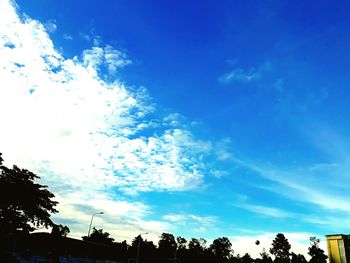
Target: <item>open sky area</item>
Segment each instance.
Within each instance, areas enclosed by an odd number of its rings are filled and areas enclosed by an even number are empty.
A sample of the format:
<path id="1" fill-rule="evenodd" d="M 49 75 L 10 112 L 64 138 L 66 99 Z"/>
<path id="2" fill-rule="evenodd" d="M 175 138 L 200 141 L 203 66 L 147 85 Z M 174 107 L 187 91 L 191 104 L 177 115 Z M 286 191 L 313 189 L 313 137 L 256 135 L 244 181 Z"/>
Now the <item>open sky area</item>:
<path id="1" fill-rule="evenodd" d="M 56 196 L 59 213 L 53 216 L 54 221 L 71 229 L 70 237 L 79 238 L 87 233 L 92 213 L 101 211 L 105 213 L 94 218 L 94 226 L 110 233 L 117 241 L 130 240 L 140 233 L 148 232 L 145 238 L 156 241 L 162 232 L 169 232 L 177 236 L 203 238 L 209 241 L 226 235 L 231 241 L 236 254 L 247 252 L 256 257 L 265 247 L 268 251 L 275 234 L 282 231 L 291 243 L 293 252 L 307 254 L 308 237 L 347 232 L 350 221 L 350 121 L 350 73 L 350 23 L 349 2 L 317 1 L 251 1 L 198 1 L 124 0 L 108 1 L 0 0 L 0 148 L 6 165 L 14 164 L 35 172 Z M 254 245 L 257 238 L 262 243 L 258 246 Z"/>

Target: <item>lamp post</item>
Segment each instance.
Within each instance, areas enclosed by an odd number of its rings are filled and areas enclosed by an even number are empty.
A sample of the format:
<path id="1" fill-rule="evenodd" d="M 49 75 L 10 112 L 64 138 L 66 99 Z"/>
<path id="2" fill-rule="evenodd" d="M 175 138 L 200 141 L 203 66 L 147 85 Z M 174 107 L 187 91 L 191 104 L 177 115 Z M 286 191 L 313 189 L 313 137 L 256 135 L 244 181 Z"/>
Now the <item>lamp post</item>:
<path id="1" fill-rule="evenodd" d="M 140 247 L 140 242 L 143 234 L 149 234 L 146 232 L 144 233 L 139 234 L 138 246 L 137 253 L 136 263 L 139 263 L 139 259 Z"/>
<path id="2" fill-rule="evenodd" d="M 90 232 L 93 220 L 94 216 L 100 214 L 104 214 L 104 212 L 96 212 L 98 213 L 94 213 L 91 218 L 90 224 L 87 237 L 91 236 L 90 235 Z"/>

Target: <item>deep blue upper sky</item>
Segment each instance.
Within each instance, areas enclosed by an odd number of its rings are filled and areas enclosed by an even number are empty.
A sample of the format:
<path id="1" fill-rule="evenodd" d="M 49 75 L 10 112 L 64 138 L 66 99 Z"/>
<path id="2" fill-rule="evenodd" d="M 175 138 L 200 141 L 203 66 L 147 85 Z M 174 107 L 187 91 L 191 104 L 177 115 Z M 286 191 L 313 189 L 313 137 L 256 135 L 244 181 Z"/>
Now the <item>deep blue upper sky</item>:
<path id="1" fill-rule="evenodd" d="M 343 86 L 347 79 L 345 72 L 348 66 L 347 49 L 348 34 L 347 29 L 349 16 L 346 5 L 335 6 L 326 1 L 290 2 L 266 1 L 262 2 L 252 1 L 223 1 L 219 4 L 209 1 L 201 1 L 201 4 L 185 1 L 116 1 L 106 4 L 99 4 L 95 1 L 87 1 L 82 4 L 75 1 L 18 1 L 19 5 L 26 13 L 43 21 L 54 19 L 59 27 L 53 35 L 57 47 L 62 46 L 65 56 L 74 55 L 89 44 L 77 37 L 73 44 L 64 43 L 61 33 L 77 36 L 83 32 L 94 32 L 107 42 L 127 51 L 134 63 L 121 73 L 125 81 L 130 84 L 146 86 L 159 103 L 180 112 L 193 119 L 199 119 L 212 124 L 210 128 L 221 135 L 225 135 L 224 131 L 240 132 L 233 125 L 238 122 L 243 136 L 253 124 L 260 124 L 261 132 L 265 135 L 264 126 L 273 125 L 280 129 L 296 114 L 305 115 L 301 108 L 306 107 L 309 114 L 314 114 L 320 117 L 335 118 L 334 112 L 319 105 L 305 105 L 322 96 L 325 89 L 332 89 L 326 95 L 338 98 L 337 108 L 346 110 L 346 101 L 342 102 L 341 98 L 346 98 L 346 90 Z M 257 83 L 233 83 L 221 85 L 217 78 L 235 68 L 241 68 L 246 71 L 252 69 L 259 70 L 265 63 L 270 63 L 270 69 L 263 73 L 262 79 Z M 271 86 L 281 78 L 283 90 L 289 93 L 283 97 Z"/>
<path id="2" fill-rule="evenodd" d="M 196 192 L 179 192 L 166 194 L 157 192 L 145 193 L 141 197 L 157 206 L 159 213 L 167 213 L 179 203 L 191 202 L 191 207 L 181 210 L 193 213 L 214 215 L 227 224 L 232 223 L 227 231 L 232 232 L 234 228 L 251 229 L 257 231 L 272 231 L 311 232 L 322 235 L 334 231 L 345 231 L 343 227 L 333 224 L 332 219 L 342 216 L 349 219 L 350 210 L 334 208 L 326 202 L 326 198 L 345 199 L 350 195 L 344 191 L 349 184 L 349 153 L 350 75 L 348 71 L 350 67 L 350 22 L 349 3 L 325 1 L 163 1 L 131 1 L 127 0 L 105 1 L 61 1 L 45 0 L 29 1 L 17 0 L 20 10 L 44 23 L 50 21 L 57 25 L 57 30 L 50 34 L 56 47 L 67 58 L 75 56 L 93 45 L 83 36 L 97 37 L 104 43 L 124 51 L 133 62 L 118 72 L 118 78 L 131 87 L 145 86 L 154 102 L 164 110 L 181 114 L 187 123 L 194 121 L 199 123 L 190 129 L 199 139 L 212 141 L 215 145 L 224 144 L 229 157 L 218 160 L 211 156 L 207 161 L 216 169 L 224 171 L 224 175 L 219 178 L 209 176 L 207 189 Z M 316 224 L 316 218 L 326 223 Z M 224 207 L 218 211 L 217 203 Z M 327 221 L 323 216 L 332 218 Z"/>

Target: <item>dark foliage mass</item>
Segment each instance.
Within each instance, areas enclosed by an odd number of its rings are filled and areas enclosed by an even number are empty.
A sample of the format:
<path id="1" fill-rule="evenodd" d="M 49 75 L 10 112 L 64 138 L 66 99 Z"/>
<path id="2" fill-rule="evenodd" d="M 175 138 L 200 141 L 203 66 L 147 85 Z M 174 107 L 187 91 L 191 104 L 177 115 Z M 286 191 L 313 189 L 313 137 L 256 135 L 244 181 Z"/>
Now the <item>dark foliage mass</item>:
<path id="1" fill-rule="evenodd" d="M 280 263 L 289 263 L 290 261 L 290 254 L 289 250 L 291 249 L 291 245 L 282 233 L 278 233 L 273 241 L 272 246 L 270 249 L 270 253 L 275 256 L 275 262 Z"/>
<path id="2" fill-rule="evenodd" d="M 108 245 L 112 245 L 114 241 L 114 238 L 111 238 L 109 233 L 107 232 L 103 232 L 103 229 L 96 229 L 94 226 L 92 233 L 91 232 L 90 236 L 84 236 L 81 238 L 85 241 L 90 241 L 98 243 L 100 243 Z"/>
<path id="3" fill-rule="evenodd" d="M 66 226 L 64 226 L 60 224 L 61 225 L 53 225 L 52 229 L 51 234 L 56 237 L 65 237 L 70 233 L 70 229 Z"/>
<path id="4" fill-rule="evenodd" d="M 20 237 L 22 239 L 31 232 L 40 227 L 54 227 L 54 234 L 66 235 L 70 230 L 66 227 L 62 227 L 62 229 L 55 225 L 51 218 L 51 214 L 59 212 L 55 208 L 57 202 L 53 200 L 54 194 L 49 191 L 46 186 L 34 182 L 40 178 L 26 169 L 22 169 L 16 166 L 9 168 L 4 165 L 2 155 L 0 152 L 0 245 L 0 258 L 6 262 L 15 262 L 9 252 L 11 249 L 12 239 Z"/>
<path id="5" fill-rule="evenodd" d="M 57 202 L 52 200 L 54 196 L 47 188 L 47 186 L 41 185 L 34 181 L 40 178 L 33 173 L 25 169 L 21 169 L 16 166 L 9 168 L 3 165 L 2 164 L 2 158 L 0 157 L 0 223 L 0 234 L 3 236 L 19 230 L 29 232 L 33 231 L 37 227 L 43 226 L 47 227 L 55 225 L 50 218 L 50 214 L 58 212 L 54 207 L 57 205 Z"/>
<path id="6" fill-rule="evenodd" d="M 140 235 L 134 238 L 131 246 L 127 246 L 126 241 L 123 242 L 124 248 L 118 258 L 119 260 L 134 259 L 136 263 L 137 254 L 139 256 L 137 261 L 141 263 L 152 262 L 158 263 L 175 262 L 185 263 L 200 262 L 223 263 L 271 263 L 275 262 L 294 263 L 306 263 L 308 262 L 303 255 L 290 252 L 291 246 L 288 241 L 282 233 L 277 234 L 271 245 L 270 254 L 263 247 L 259 258 L 254 259 L 247 253 L 242 256 L 238 254 L 234 255 L 231 242 L 227 237 L 222 237 L 215 239 L 209 246 L 204 238 L 192 238 L 188 241 L 184 238 L 180 236 L 176 238 L 171 233 L 163 233 L 160 237 L 157 248 L 152 241 L 144 240 Z M 311 238 L 311 243 L 308 254 L 312 257 L 308 263 L 326 263 L 327 256 L 323 253 L 325 252 L 318 247 L 319 239 Z M 260 242 L 252 245 L 252 249 L 256 249 Z M 120 247 L 122 243 L 114 243 L 114 245 Z"/>
<path id="7" fill-rule="evenodd" d="M 94 227 L 91 235 L 82 237 L 83 241 L 65 237 L 71 230 L 66 226 L 56 224 L 50 219 L 51 214 L 58 212 L 55 208 L 57 202 L 53 201 L 54 195 L 44 186 L 35 182 L 39 177 L 30 171 L 16 167 L 8 168 L 3 165 L 3 160 L 0 152 L 0 241 L 1 245 L 0 258 L 6 262 L 17 262 L 10 250 L 11 248 L 9 240 L 16 240 L 17 248 L 23 252 L 28 250 L 28 244 L 32 244 L 32 249 L 39 251 L 48 250 L 56 246 L 56 256 L 66 254 L 96 258 L 102 255 L 116 260 L 120 262 L 130 262 L 145 263 L 149 262 L 160 263 L 172 262 L 185 263 L 201 262 L 224 263 L 307 263 L 305 256 L 291 252 L 291 246 L 287 239 L 282 233 L 278 233 L 273 241 L 269 250 L 272 256 L 263 247 L 259 258 L 254 259 L 247 253 L 242 256 L 234 253 L 230 240 L 226 237 L 216 238 L 209 246 L 204 238 L 192 238 L 187 240 L 183 237 L 175 237 L 170 233 L 162 233 L 157 246 L 151 241 L 144 240 L 141 235 L 136 236 L 129 246 L 126 241 L 116 243 L 109 233 Z M 308 263 L 326 263 L 328 258 L 319 246 L 320 239 L 311 236 L 308 254 L 311 258 Z M 28 233 L 41 226 L 52 227 L 51 235 L 47 233 L 27 235 Z M 258 249 L 261 241 L 257 240 L 252 245 L 252 249 Z"/>
<path id="8" fill-rule="evenodd" d="M 310 245 L 308 253 L 311 257 L 310 263 L 326 263 L 327 261 L 327 257 L 322 249 L 320 248 L 319 247 L 320 240 L 315 237 L 310 237 Z"/>

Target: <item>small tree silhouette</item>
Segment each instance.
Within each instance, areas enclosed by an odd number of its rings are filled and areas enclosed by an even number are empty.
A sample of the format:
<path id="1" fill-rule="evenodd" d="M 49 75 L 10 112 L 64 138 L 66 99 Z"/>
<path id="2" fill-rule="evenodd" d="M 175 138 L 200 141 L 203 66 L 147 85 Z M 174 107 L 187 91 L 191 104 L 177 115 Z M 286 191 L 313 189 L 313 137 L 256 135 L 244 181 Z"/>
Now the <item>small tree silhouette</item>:
<path id="1" fill-rule="evenodd" d="M 325 256 L 324 250 L 323 250 L 320 248 L 319 247 L 320 240 L 315 237 L 310 237 L 310 247 L 307 249 L 309 250 L 308 254 L 311 256 L 310 263 L 326 263 L 327 261 L 328 256 L 326 254 Z"/>
<path id="2" fill-rule="evenodd" d="M 112 245 L 114 241 L 114 238 L 108 237 L 111 235 L 107 232 L 103 232 L 103 229 L 97 229 L 94 227 L 93 226 L 93 230 L 89 237 L 85 236 L 84 236 L 81 238 L 85 241 L 90 241 L 103 244 Z"/>
<path id="3" fill-rule="evenodd" d="M 60 225 L 62 224 L 58 225 L 55 224 L 52 228 L 51 234 L 56 237 L 65 237 L 70 233 L 70 229 L 66 226 Z"/>

